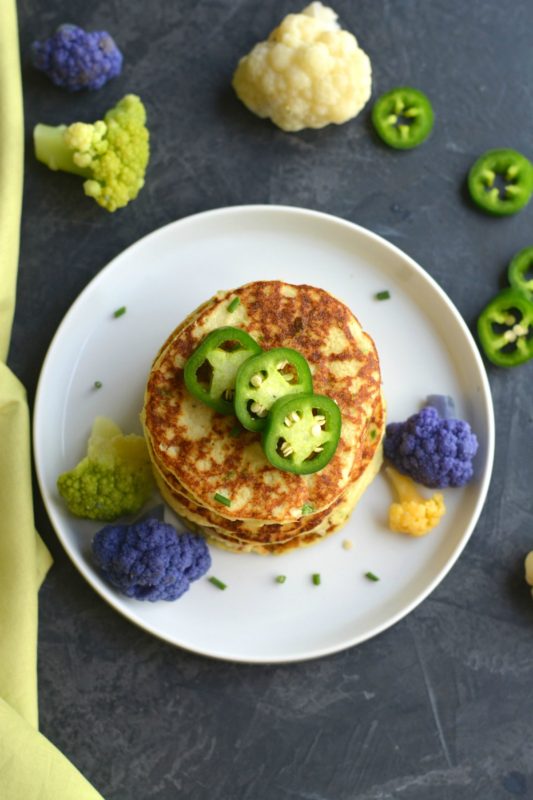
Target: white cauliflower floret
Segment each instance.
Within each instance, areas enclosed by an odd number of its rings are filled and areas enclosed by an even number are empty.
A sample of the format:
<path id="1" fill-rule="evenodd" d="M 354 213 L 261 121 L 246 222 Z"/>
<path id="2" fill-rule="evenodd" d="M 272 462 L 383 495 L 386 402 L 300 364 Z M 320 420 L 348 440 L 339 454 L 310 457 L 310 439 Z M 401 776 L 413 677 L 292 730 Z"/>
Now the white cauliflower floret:
<path id="1" fill-rule="evenodd" d="M 533 587 L 533 551 L 532 551 L 527 554 L 524 564 L 525 572 L 525 579 L 528 584 Z M 531 591 L 533 597 L 533 588 L 532 587 Z"/>
<path id="2" fill-rule="evenodd" d="M 238 96 L 251 111 L 263 118 L 268 117 L 284 131 L 298 131 L 304 128 L 321 128 L 330 123 L 341 124 L 356 116 L 368 101 L 371 93 L 371 67 L 369 58 L 359 46 L 354 35 L 341 29 L 337 22 L 337 13 L 318 2 L 313 2 L 299 14 L 289 14 L 270 35 L 267 41 L 258 43 L 239 63 L 233 79 L 233 86 Z"/>

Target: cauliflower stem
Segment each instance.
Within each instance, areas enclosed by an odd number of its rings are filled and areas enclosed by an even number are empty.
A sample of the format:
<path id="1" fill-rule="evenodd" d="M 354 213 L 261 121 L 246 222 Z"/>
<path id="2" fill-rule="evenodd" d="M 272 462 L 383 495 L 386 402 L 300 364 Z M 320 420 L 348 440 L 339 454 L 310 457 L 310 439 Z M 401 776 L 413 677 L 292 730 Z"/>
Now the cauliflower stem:
<path id="1" fill-rule="evenodd" d="M 37 159 L 53 171 L 63 171 L 89 178 L 92 171 L 87 167 L 80 167 L 74 160 L 74 150 L 67 146 L 65 139 L 67 125 L 51 126 L 39 122 L 34 129 L 35 154 Z"/>
<path id="2" fill-rule="evenodd" d="M 427 500 L 420 494 L 415 483 L 408 477 L 400 473 L 392 467 L 388 467 L 385 471 L 397 495 L 397 501 L 392 503 L 389 510 L 389 528 L 393 531 L 418 537 L 426 534 L 437 526 L 446 510 L 442 494 L 437 493 Z"/>

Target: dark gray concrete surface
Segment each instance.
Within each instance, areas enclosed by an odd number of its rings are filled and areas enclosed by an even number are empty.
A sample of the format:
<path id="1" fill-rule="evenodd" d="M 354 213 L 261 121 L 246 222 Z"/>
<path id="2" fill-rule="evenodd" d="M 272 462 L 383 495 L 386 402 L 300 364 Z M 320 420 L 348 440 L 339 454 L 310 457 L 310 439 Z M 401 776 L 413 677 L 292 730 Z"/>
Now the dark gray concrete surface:
<path id="1" fill-rule="evenodd" d="M 533 158 L 533 5 L 530 0 L 337 0 L 335 8 L 373 60 L 375 96 L 397 84 L 415 85 L 430 95 L 437 115 L 433 136 L 422 148 L 406 154 L 389 151 L 374 138 L 367 109 L 349 125 L 289 136 L 252 116 L 233 96 L 229 82 L 237 59 L 299 3 L 216 0 L 129 0 L 19 0 L 27 140 L 26 171 L 18 300 L 10 362 L 33 398 L 41 362 L 56 327 L 78 293 L 111 258 L 139 237 L 168 222 L 204 209 L 240 203 L 284 203 L 328 211 L 367 227 L 401 247 L 439 281 L 471 327 L 482 307 L 502 284 L 506 263 L 518 249 L 533 243 L 533 205 L 510 219 L 492 219 L 476 211 L 465 196 L 464 179 L 471 162 L 488 147 L 513 147 Z M 143 633 L 106 605 L 79 576 L 56 540 L 38 495 L 36 501 L 37 526 L 52 550 L 56 563 L 41 591 L 39 665 L 41 728 L 109 800 L 370 800 L 503 800 L 533 797 L 533 603 L 522 577 L 523 554 L 533 547 L 532 486 L 533 362 L 512 371 L 488 369 L 497 417 L 496 463 L 489 500 L 467 549 L 441 586 L 410 616 L 371 642 L 323 660 L 291 666 L 239 666 L 211 661 L 177 650 Z M 48 172 L 32 159 L 31 129 L 38 120 L 53 123 L 98 116 L 128 90 L 141 94 L 148 109 L 154 149 L 145 188 L 135 203 L 111 216 L 87 199 L 74 178 Z M 29 65 L 29 44 L 66 20 L 94 29 L 109 28 L 126 55 L 123 75 L 96 94 L 70 96 L 53 87 Z"/>

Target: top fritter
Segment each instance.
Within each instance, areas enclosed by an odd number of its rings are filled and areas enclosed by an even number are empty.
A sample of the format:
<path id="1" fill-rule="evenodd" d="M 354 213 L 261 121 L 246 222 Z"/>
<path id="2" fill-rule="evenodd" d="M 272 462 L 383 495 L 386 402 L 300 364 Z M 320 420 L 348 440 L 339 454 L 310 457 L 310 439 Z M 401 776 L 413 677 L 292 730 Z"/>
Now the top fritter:
<path id="1" fill-rule="evenodd" d="M 285 523 L 298 519 L 307 503 L 317 512 L 333 504 L 358 472 L 374 407 L 380 401 L 380 374 L 378 357 L 372 341 L 346 306 L 324 290 L 305 285 L 296 286 L 276 281 L 263 281 L 248 284 L 234 291 L 221 292 L 194 312 L 169 337 L 152 367 L 146 391 L 143 421 L 157 470 L 174 476 L 182 491 L 201 505 L 229 519 L 255 520 Z M 279 347 L 293 347 L 306 358 L 311 369 L 315 393 L 328 395 L 338 404 L 342 415 L 341 437 L 334 457 L 323 470 L 308 476 L 279 471 L 266 460 L 257 434 L 243 431 L 239 436 L 232 435 L 236 419 L 218 413 L 192 396 L 185 387 L 182 369 L 190 355 L 211 331 L 229 325 L 245 330 L 266 350 Z M 231 505 L 223 508 L 215 499 L 215 494 L 231 498 Z"/>

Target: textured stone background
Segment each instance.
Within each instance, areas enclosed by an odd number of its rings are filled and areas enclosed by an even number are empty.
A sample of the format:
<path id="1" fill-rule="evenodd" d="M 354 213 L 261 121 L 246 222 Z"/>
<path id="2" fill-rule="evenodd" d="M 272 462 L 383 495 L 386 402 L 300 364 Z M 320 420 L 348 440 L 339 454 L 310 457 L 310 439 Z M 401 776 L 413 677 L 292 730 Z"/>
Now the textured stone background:
<path id="1" fill-rule="evenodd" d="M 465 194 L 464 177 L 472 161 L 488 147 L 511 146 L 532 157 L 533 98 L 532 0 L 337 0 L 335 7 L 372 58 L 376 94 L 400 83 L 419 87 L 431 96 L 437 117 L 433 138 L 417 151 L 401 154 L 379 145 L 370 129 L 367 111 L 349 125 L 289 136 L 249 114 L 234 98 L 228 84 L 237 59 L 294 7 L 291 2 L 139 0 L 19 0 L 28 147 L 17 312 L 10 361 L 32 396 L 46 348 L 65 311 L 90 279 L 127 245 L 161 225 L 199 210 L 240 203 L 283 203 L 325 210 L 368 227 L 401 247 L 439 281 L 470 325 L 502 281 L 507 262 L 518 249 L 533 243 L 533 205 L 511 219 L 492 219 L 474 211 Z M 319 661 L 284 667 L 236 666 L 193 656 L 153 639 L 119 616 L 92 591 L 67 560 L 36 497 L 37 523 L 57 562 L 41 592 L 39 667 L 42 729 L 110 800 L 165 800 L 176 797 L 203 800 L 498 800 L 533 796 L 533 604 L 522 578 L 522 555 L 533 546 L 532 486 L 533 362 L 510 372 L 488 369 L 497 414 L 497 451 L 492 490 L 476 531 L 461 559 L 436 591 L 408 618 L 367 644 Z M 32 158 L 30 139 L 33 124 L 95 118 L 127 90 L 139 93 L 148 105 L 154 152 L 145 189 L 128 209 L 109 216 L 84 196 L 76 179 L 49 173 Z M 123 77 L 89 96 L 67 96 L 32 71 L 27 60 L 30 42 L 65 21 L 112 31 L 126 55 Z"/>

